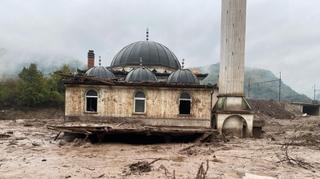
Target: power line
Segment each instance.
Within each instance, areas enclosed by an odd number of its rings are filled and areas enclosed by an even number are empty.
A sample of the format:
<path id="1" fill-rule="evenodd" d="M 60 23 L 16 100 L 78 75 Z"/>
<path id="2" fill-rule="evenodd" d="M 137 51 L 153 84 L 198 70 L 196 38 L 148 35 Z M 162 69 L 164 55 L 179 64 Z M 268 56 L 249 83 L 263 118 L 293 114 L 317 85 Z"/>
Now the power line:
<path id="1" fill-rule="evenodd" d="M 313 100 L 315 104 L 316 102 L 316 96 L 318 91 L 320 91 L 320 89 L 317 89 L 316 87 L 316 83 L 313 88 L 314 88 L 314 96 Z"/>
<path id="2" fill-rule="evenodd" d="M 251 92 L 251 88 L 252 90 L 253 86 L 258 86 L 267 84 L 269 83 L 273 83 L 271 84 L 277 83 L 278 85 L 277 84 L 278 90 L 278 99 L 279 103 L 281 100 L 281 96 L 282 82 L 282 74 L 280 71 L 279 75 L 279 79 L 270 80 L 266 81 L 252 82 L 250 77 L 249 79 L 247 92 L 248 99 L 249 97 L 250 99 Z"/>
<path id="3" fill-rule="evenodd" d="M 280 103 L 281 99 L 281 82 L 282 78 L 282 74 L 280 71 L 279 76 L 279 94 L 278 95 L 279 99 L 278 99 Z"/>

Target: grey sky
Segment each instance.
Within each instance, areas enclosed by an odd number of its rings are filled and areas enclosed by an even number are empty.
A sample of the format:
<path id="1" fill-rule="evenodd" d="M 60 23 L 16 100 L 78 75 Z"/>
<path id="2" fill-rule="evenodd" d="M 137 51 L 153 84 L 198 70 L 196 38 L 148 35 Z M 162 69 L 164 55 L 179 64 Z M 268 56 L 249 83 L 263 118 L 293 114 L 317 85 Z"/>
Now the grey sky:
<path id="1" fill-rule="evenodd" d="M 220 0 L 56 0 L 52 1 L 34 0 L 0 0 L 0 74 L 13 67 L 12 62 L 20 63 L 32 60 L 32 56 L 51 56 L 49 63 L 66 63 L 62 60 L 55 60 L 55 57 L 67 56 L 81 60 L 85 62 L 87 49 L 94 49 L 97 55 L 102 55 L 103 65 L 109 65 L 116 52 L 126 45 L 132 42 L 145 39 L 145 30 L 148 26 L 150 30 L 150 39 L 162 43 L 171 49 L 179 59 L 186 58 L 186 67 L 206 65 L 219 62 L 220 14 Z M 248 0 L 247 13 L 247 27 L 246 66 L 265 68 L 277 74 L 281 71 L 284 76 L 284 81 L 299 92 L 312 96 L 312 87 L 315 82 L 320 89 L 319 69 L 320 65 L 320 12 L 318 8 L 320 4 L 320 0 Z"/>

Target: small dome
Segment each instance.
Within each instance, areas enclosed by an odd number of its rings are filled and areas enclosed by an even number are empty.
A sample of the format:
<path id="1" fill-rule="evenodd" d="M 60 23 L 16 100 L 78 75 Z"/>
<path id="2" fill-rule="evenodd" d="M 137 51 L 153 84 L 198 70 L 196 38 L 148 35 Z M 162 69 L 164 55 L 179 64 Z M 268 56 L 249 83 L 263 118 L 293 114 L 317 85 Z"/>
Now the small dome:
<path id="1" fill-rule="evenodd" d="M 115 75 L 110 71 L 106 68 L 102 66 L 97 66 L 99 67 L 93 67 L 91 68 L 86 72 L 86 76 L 89 76 L 99 78 L 106 78 L 110 79 L 111 78 L 115 78 Z"/>
<path id="2" fill-rule="evenodd" d="M 156 82 L 157 80 L 157 79 L 154 73 L 153 73 L 149 70 L 143 67 L 139 67 L 129 72 L 126 77 L 125 81 L 128 82 Z"/>
<path id="3" fill-rule="evenodd" d="M 191 70 L 187 69 L 180 69 L 174 72 L 168 77 L 168 81 L 167 82 L 171 84 L 200 84 L 198 79 L 197 78 L 192 72 Z"/>
<path id="4" fill-rule="evenodd" d="M 180 63 L 177 58 L 172 51 L 165 46 L 157 42 L 151 41 L 140 41 L 132 43 L 126 46 L 117 53 L 113 59 L 110 66 L 113 67 L 139 66 L 140 62 L 140 58 L 142 58 L 143 62 L 142 63 L 143 65 L 149 67 L 158 66 L 167 67 L 176 70 L 180 68 Z"/>

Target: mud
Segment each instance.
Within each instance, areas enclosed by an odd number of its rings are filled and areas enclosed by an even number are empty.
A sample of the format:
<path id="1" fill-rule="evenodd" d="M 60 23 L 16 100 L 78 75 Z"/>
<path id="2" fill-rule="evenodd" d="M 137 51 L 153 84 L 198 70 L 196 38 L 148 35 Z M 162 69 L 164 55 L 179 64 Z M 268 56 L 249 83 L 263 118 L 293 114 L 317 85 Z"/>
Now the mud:
<path id="1" fill-rule="evenodd" d="M 248 101 L 251 106 L 253 110 L 257 115 L 257 117 L 267 120 L 270 118 L 281 119 L 293 119 L 295 118 L 295 114 L 294 113 L 287 110 L 286 111 L 285 104 L 286 103 L 282 103 L 275 101 L 256 100 L 250 100 Z"/>
<path id="2" fill-rule="evenodd" d="M 94 144 L 77 138 L 72 142 L 66 142 L 62 136 L 54 142 L 57 132 L 46 129 L 46 125 L 61 122 L 61 119 L 32 119 L 0 120 L 0 178 L 127 178 L 169 178 L 174 176 L 178 178 L 195 178 L 199 172 L 199 168 L 203 163 L 205 168 L 208 160 L 207 178 L 315 178 L 320 178 L 320 155 L 318 139 L 320 122 L 320 118 L 313 117 L 294 119 L 271 119 L 266 122 L 264 138 L 260 139 L 242 139 L 234 138 L 226 142 L 207 143 L 199 145 L 192 143 L 177 143 L 135 144 L 120 143 L 116 141 Z M 313 167 L 307 169 L 281 161 L 284 157 L 283 144 L 293 141 L 300 145 L 289 146 L 288 153 L 292 158 L 299 158 Z M 154 163 L 144 172 L 133 172 L 129 174 L 123 171 L 128 171 L 133 164 L 151 162 L 158 158 L 162 159 Z"/>

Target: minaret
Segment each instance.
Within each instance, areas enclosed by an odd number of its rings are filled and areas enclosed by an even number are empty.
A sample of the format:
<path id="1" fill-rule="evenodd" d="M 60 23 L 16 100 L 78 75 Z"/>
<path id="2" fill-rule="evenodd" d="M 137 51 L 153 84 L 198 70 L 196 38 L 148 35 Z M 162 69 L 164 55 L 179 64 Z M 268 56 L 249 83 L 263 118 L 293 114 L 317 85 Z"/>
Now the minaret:
<path id="1" fill-rule="evenodd" d="M 244 97 L 244 73 L 245 51 L 246 16 L 246 0 L 222 0 L 221 21 L 221 48 L 220 61 L 219 84 L 218 82 L 219 90 L 218 101 L 214 108 L 215 114 L 216 126 L 221 133 L 228 132 L 243 137 L 252 135 L 253 121 L 253 115 L 251 111 L 251 108 Z"/>
<path id="2" fill-rule="evenodd" d="M 222 0 L 221 29 L 221 49 L 219 81 L 219 95 L 224 96 L 235 96 L 244 97 L 244 73 L 245 43 L 246 21 L 246 0 Z"/>

